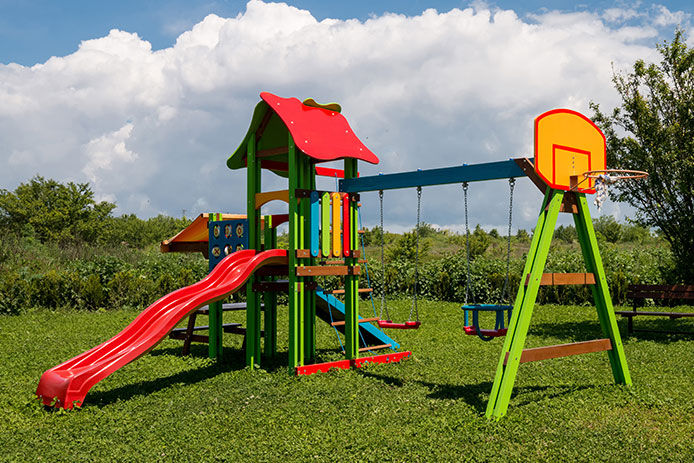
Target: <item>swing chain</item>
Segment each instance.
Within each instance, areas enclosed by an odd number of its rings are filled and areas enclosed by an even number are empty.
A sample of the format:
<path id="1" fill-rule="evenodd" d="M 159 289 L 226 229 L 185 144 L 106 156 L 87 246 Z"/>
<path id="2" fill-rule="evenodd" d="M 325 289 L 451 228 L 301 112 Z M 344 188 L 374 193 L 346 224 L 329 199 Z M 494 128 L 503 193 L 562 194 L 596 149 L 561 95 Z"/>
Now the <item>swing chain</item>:
<path id="1" fill-rule="evenodd" d="M 503 296 L 506 302 L 510 302 L 510 286 L 509 282 L 510 278 L 510 269 L 511 247 L 512 220 L 513 204 L 513 196 L 516 179 L 512 177 L 509 180 L 510 193 L 509 200 L 509 217 L 508 226 L 507 249 L 507 259 L 506 274 L 503 291 Z"/>
<path id="2" fill-rule="evenodd" d="M 421 186 L 417 186 L 417 217 L 415 233 L 416 233 L 416 242 L 414 286 L 413 289 L 413 304 L 410 313 L 409 318 L 410 322 L 414 311 L 416 321 L 419 321 L 417 301 L 417 295 L 418 291 L 417 284 L 419 277 L 418 278 L 419 258 L 420 225 L 421 200 L 422 192 Z"/>
<path id="3" fill-rule="evenodd" d="M 462 186 L 464 194 L 464 210 L 465 220 L 466 242 L 466 254 L 467 264 L 465 296 L 465 304 L 467 306 L 470 292 L 470 236 L 468 220 L 468 183 L 464 182 Z"/>
<path id="4" fill-rule="evenodd" d="M 386 283 L 386 274 L 384 256 L 384 219 L 383 196 L 383 190 L 379 190 L 380 214 L 380 229 L 381 239 L 380 254 L 382 278 L 381 299 L 381 308 L 379 318 L 383 319 L 384 310 L 388 321 L 391 319 L 389 315 L 387 305 L 385 301 Z"/>

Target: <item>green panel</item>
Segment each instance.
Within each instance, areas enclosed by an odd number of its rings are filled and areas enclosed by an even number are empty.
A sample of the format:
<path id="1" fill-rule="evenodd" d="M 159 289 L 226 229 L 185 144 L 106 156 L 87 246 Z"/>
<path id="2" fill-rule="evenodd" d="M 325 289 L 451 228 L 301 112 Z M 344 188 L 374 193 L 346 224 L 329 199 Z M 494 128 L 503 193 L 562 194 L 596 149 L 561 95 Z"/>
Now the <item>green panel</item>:
<path id="1" fill-rule="evenodd" d="M 595 275 L 596 283 L 591 288 L 603 334 L 611 340 L 613 349 L 608 354 L 615 382 L 621 384 L 631 385 L 631 379 L 622 342 L 614 312 L 606 276 L 602 262 L 586 199 L 584 194 L 577 194 L 579 213 L 573 216 L 587 270 Z"/>
<path id="2" fill-rule="evenodd" d="M 331 250 L 331 239 L 330 230 L 331 212 L 330 193 L 324 192 L 321 197 L 320 213 L 321 219 L 321 253 L 323 257 L 329 257 Z"/>
<path id="3" fill-rule="evenodd" d="M 562 191 L 548 189 L 547 194 L 552 194 L 548 210 L 541 213 L 535 233 L 540 235 L 534 255 L 528 255 L 528 259 L 532 259 L 529 282 L 520 304 L 516 303 L 518 315 L 514 314 L 509 329 L 512 333 L 508 351 L 509 357 L 501 375 L 497 375 L 492 390 L 498 391 L 495 397 L 491 396 L 486 411 L 486 417 L 500 418 L 506 413 L 518 369 L 532 314 L 551 243 L 559 211 L 564 195 Z M 503 352 L 499 362 L 503 364 L 505 352 Z M 526 278 L 522 277 L 520 284 L 523 285 Z"/>
<path id="4" fill-rule="evenodd" d="M 304 295 L 304 362 L 311 363 L 315 362 L 316 340 L 316 308 L 315 291 L 311 290 L 305 290 Z M 309 198 L 302 199 L 304 218 L 304 223 L 308 225 L 304 231 L 304 243 L 303 248 L 308 250 L 311 246 L 311 235 L 309 228 L 312 224 L 310 223 L 311 209 L 311 204 Z M 304 188 L 311 190 L 315 190 L 316 186 L 315 177 L 315 166 L 307 160 L 305 167 L 305 181 Z M 307 265 L 315 265 L 316 259 L 312 257 L 306 260 Z M 311 282 L 316 279 L 312 277 L 305 277 L 305 281 Z"/>
<path id="5" fill-rule="evenodd" d="M 209 310 L 208 323 L 209 327 L 208 338 L 208 356 L 212 359 L 221 359 L 222 353 L 222 339 L 223 335 L 222 326 L 223 322 L 222 317 L 222 306 L 221 302 L 209 303 Z M 209 221 L 217 221 L 221 219 L 221 214 L 210 213 L 208 217 Z"/>

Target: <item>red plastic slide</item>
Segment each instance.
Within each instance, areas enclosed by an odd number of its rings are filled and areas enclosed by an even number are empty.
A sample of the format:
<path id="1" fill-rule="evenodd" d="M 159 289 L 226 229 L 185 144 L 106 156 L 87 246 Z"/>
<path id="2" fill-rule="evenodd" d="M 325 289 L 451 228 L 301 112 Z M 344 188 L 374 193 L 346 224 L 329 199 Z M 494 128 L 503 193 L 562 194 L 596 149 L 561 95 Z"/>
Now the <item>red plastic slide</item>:
<path id="1" fill-rule="evenodd" d="M 123 366 L 147 353 L 166 337 L 179 321 L 196 309 L 204 305 L 221 299 L 241 288 L 255 270 L 263 266 L 270 265 L 287 265 L 287 250 L 275 249 L 257 253 L 252 250 L 239 251 L 231 254 L 225 258 L 202 280 L 190 286 L 179 289 L 163 297 L 151 305 L 135 318 L 125 329 L 109 340 L 45 372 L 40 379 L 36 394 L 44 404 L 69 409 L 76 405 L 80 406 L 91 387 Z"/>

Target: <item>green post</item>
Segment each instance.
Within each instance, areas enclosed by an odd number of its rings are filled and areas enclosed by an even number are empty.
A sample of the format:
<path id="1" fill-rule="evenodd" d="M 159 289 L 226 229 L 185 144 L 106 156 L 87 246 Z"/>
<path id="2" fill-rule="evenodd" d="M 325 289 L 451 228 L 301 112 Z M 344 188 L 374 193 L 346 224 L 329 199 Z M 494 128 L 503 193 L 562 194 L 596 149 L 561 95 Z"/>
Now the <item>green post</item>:
<path id="1" fill-rule="evenodd" d="M 500 418 L 506 413 L 509 403 L 534 307 L 560 208 L 564 195 L 563 191 L 548 188 L 543 206 L 549 201 L 549 208 L 543 207 L 539 216 L 531 249 L 532 253 L 528 254 L 526 265 L 528 271 L 528 262 L 532 262 L 529 267 L 529 273 L 530 277 L 526 288 L 520 288 L 518 294 L 522 296 L 515 301 L 512 318 L 498 366 L 486 412 L 487 417 Z M 521 277 L 520 285 L 525 287 L 526 271 Z M 509 353 L 506 361 L 506 353 Z"/>
<path id="2" fill-rule="evenodd" d="M 212 359 L 221 359 L 222 355 L 222 337 L 223 331 L 222 327 L 223 323 L 222 301 L 218 301 L 208 304 L 209 310 L 208 322 L 209 326 L 208 337 L 208 356 Z M 221 214 L 216 214 L 210 213 L 208 217 L 209 221 L 221 220 Z M 212 271 L 212 267 L 210 264 L 209 271 Z"/>
<path id="3" fill-rule="evenodd" d="M 303 325 L 304 339 L 304 361 L 312 364 L 315 360 L 316 339 L 315 292 L 313 289 L 306 289 L 306 283 L 315 281 L 315 277 L 304 277 L 304 293 L 303 297 L 304 301 Z M 312 225 L 310 222 L 310 203 L 307 199 L 303 199 L 301 203 L 301 222 L 303 226 L 303 240 L 302 247 L 305 249 L 310 249 L 310 235 L 308 227 Z M 302 189 L 315 190 L 315 167 L 306 157 L 303 167 L 304 174 L 302 184 Z M 315 265 L 315 258 L 311 257 L 307 260 L 307 265 Z"/>
<path id="4" fill-rule="evenodd" d="M 289 245 L 288 249 L 289 261 L 288 278 L 289 282 L 288 305 L 289 330 L 288 335 L 288 367 L 292 374 L 296 367 L 301 365 L 300 361 L 301 349 L 299 337 L 300 316 L 299 315 L 300 305 L 299 301 L 300 283 L 296 274 L 297 261 L 296 252 L 299 244 L 298 233 L 298 225 L 299 217 L 296 193 L 298 178 L 298 166 L 297 151 L 291 133 L 288 133 L 288 192 L 289 202 L 288 206 L 289 222 Z"/>
<path id="5" fill-rule="evenodd" d="M 347 275 L 345 278 L 345 351 L 347 359 L 354 359 L 358 358 L 359 341 L 358 328 L 358 275 Z M 358 249 L 357 240 L 358 233 L 357 226 L 357 206 L 354 201 L 349 201 L 349 213 L 350 221 L 349 228 L 344 228 L 342 233 L 349 233 L 351 244 L 350 249 Z M 357 177 L 357 159 L 344 159 L 344 173 L 345 179 L 353 178 Z M 359 259 L 348 257 L 345 260 L 348 266 L 356 267 Z"/>
<path id="6" fill-rule="evenodd" d="M 247 149 L 247 217 L 249 225 L 249 249 L 260 250 L 260 215 L 255 206 L 255 195 L 260 192 L 260 165 L 256 157 L 256 140 L 254 131 L 249 138 Z M 251 368 L 260 364 L 260 323 L 261 319 L 259 295 L 253 289 L 253 285 L 257 279 L 252 275 L 248 280 L 246 287 L 247 304 L 246 321 L 246 365 Z"/>
<path id="7" fill-rule="evenodd" d="M 632 385 L 625 354 L 614 311 L 605 272 L 603 266 L 585 194 L 576 194 L 578 206 L 578 214 L 574 214 L 574 220 L 587 271 L 595 276 L 596 284 L 591 285 L 591 289 L 603 334 L 611 340 L 612 350 L 607 351 L 616 384 Z"/>
<path id="8" fill-rule="evenodd" d="M 263 293 L 264 305 L 264 352 L 267 358 L 274 358 L 277 353 L 277 300 L 276 293 L 272 291 L 267 291 Z M 272 215 L 265 216 L 264 240 L 265 250 L 273 249 L 277 249 L 277 230 L 272 223 Z M 268 277 L 268 280 L 275 280 L 277 277 Z"/>

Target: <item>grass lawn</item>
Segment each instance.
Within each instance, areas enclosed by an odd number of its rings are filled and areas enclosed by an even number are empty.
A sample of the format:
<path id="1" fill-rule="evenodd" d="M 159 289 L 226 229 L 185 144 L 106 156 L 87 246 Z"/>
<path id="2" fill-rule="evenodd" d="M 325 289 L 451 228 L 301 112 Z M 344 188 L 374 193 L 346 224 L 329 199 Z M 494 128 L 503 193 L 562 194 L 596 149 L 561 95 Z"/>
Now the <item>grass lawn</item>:
<path id="1" fill-rule="evenodd" d="M 617 461 L 621 462 L 694 461 L 694 336 L 643 334 L 623 339 L 634 386 L 630 388 L 614 385 L 605 352 L 521 365 L 508 414 L 501 422 L 489 422 L 483 416 L 503 340 L 497 339 L 487 343 L 462 334 L 462 314 L 457 304 L 423 301 L 420 310 L 423 326 L 417 331 L 390 332 L 414 356 L 400 364 L 374 365 L 361 369 L 293 378 L 282 365 L 286 356 L 258 371 L 243 369 L 241 338 L 226 335 L 224 361 L 218 364 L 206 359 L 206 346 L 195 344 L 191 356 L 180 357 L 181 341 L 165 340 L 148 355 L 121 369 L 91 389 L 81 410 L 47 412 L 32 398 L 41 372 L 111 337 L 137 315 L 134 311 L 70 312 L 35 311 L 22 316 L 0 316 L 0 460 L 5 461 L 439 461 Z M 535 311 L 527 347 L 593 339 L 601 336 L 594 308 L 573 306 L 538 306 Z M 330 327 L 320 323 L 318 331 L 320 360 L 338 359 L 336 338 Z M 694 321 L 636 319 L 639 326 L 673 326 L 694 331 Z M 409 301 L 395 301 L 392 305 L 406 316 Z M 280 333 L 280 350 L 286 350 L 286 333 Z M 286 327 L 286 310 L 281 310 L 280 327 Z M 225 314 L 230 320 L 243 314 Z M 626 320 L 619 320 L 624 334 Z"/>

